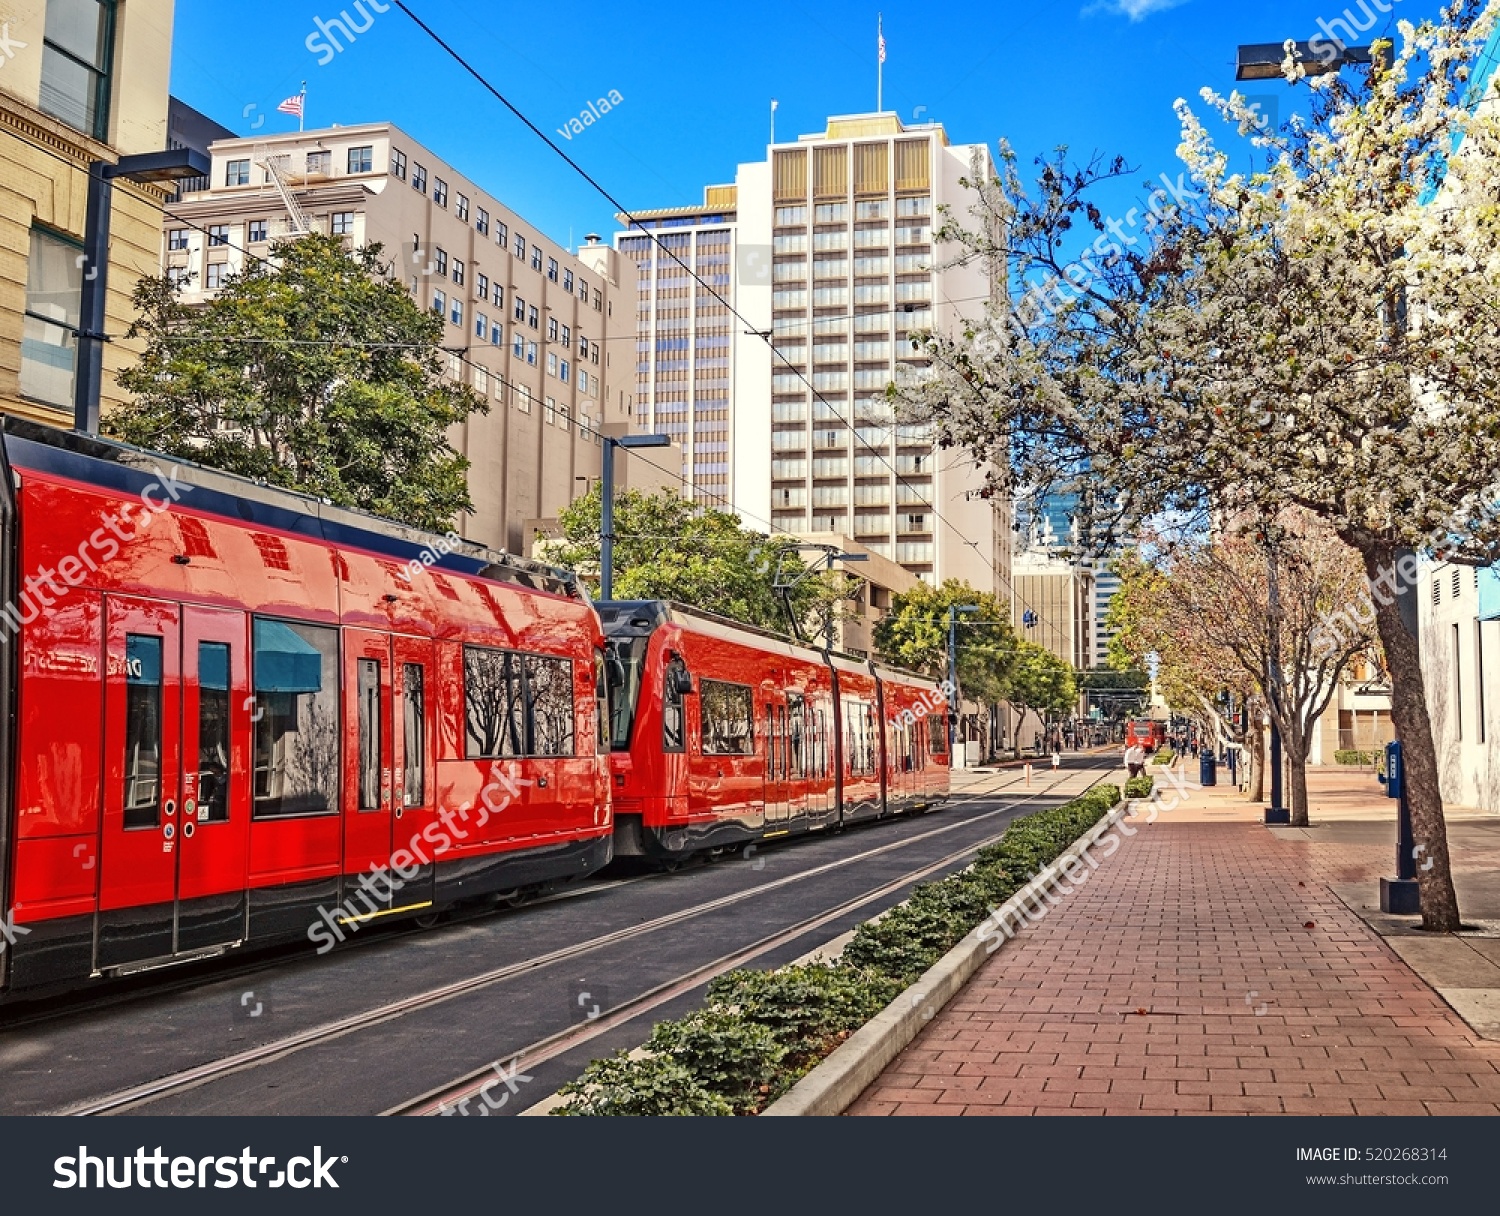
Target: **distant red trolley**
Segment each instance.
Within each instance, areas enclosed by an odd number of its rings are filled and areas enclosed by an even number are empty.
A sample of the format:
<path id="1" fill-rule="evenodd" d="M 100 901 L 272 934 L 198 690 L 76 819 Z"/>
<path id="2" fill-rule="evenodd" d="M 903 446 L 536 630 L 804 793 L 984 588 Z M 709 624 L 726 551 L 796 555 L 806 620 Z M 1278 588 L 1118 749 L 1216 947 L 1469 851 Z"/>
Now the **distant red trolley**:
<path id="1" fill-rule="evenodd" d="M 678 605 L 659 602 L 616 602 L 597 605 L 608 640 L 607 674 L 611 687 L 612 792 L 616 829 L 615 854 L 673 861 L 686 855 L 934 807 L 949 796 L 944 701 L 935 683 L 871 663 L 821 651 Z"/>
<path id="2" fill-rule="evenodd" d="M 1166 726 L 1163 722 L 1152 720 L 1131 720 L 1127 726 L 1125 742 L 1127 746 L 1137 744 L 1142 747 L 1147 754 L 1153 754 L 1166 742 Z"/>
<path id="3" fill-rule="evenodd" d="M 0 702 L 7 714 L 0 740 L 0 901 L 8 945 L 0 956 L 0 994 L 32 992 L 279 940 L 337 938 L 345 927 L 388 914 L 414 915 L 457 900 L 490 899 L 584 875 L 609 862 L 613 828 L 602 734 L 602 638 L 597 615 L 570 576 L 456 540 L 449 543 L 351 511 L 126 447 L 6 419 L 0 477 Z"/>

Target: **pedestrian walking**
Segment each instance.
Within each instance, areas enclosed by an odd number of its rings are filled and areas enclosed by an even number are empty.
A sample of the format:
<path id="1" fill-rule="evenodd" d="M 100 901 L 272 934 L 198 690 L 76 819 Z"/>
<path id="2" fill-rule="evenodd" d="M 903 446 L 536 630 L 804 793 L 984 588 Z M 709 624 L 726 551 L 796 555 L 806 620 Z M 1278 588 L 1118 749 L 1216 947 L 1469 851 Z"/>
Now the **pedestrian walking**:
<path id="1" fill-rule="evenodd" d="M 1061 762 L 1061 754 L 1055 747 L 1051 756 L 1051 764 L 1054 774 L 1059 773 Z"/>
<path id="2" fill-rule="evenodd" d="M 1139 744 L 1133 742 L 1126 747 L 1124 754 L 1124 761 L 1131 778 L 1141 776 L 1144 771 L 1145 759 L 1145 749 Z"/>

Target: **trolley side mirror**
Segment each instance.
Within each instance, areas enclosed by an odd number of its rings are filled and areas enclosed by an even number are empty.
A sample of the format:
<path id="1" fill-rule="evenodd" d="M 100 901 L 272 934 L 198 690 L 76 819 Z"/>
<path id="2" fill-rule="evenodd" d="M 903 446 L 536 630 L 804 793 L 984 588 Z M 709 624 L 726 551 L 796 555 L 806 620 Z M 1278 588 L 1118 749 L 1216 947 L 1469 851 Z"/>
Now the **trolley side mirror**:
<path id="1" fill-rule="evenodd" d="M 692 675 L 684 666 L 674 665 L 669 672 L 670 689 L 677 695 L 690 695 L 695 691 Z"/>

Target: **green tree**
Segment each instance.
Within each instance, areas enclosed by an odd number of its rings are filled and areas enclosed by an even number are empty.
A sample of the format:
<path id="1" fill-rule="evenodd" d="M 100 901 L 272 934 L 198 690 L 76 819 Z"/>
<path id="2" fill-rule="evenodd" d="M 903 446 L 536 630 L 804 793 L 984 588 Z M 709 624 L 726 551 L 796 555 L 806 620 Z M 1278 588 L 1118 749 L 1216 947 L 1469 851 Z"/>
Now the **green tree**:
<path id="1" fill-rule="evenodd" d="M 1026 711 L 1033 711 L 1045 722 L 1050 716 L 1070 713 L 1078 701 L 1077 674 L 1072 666 L 1042 646 L 1021 639 L 1005 687 L 1004 698 L 1016 713 L 1019 721 L 1024 721 Z M 1020 754 L 1019 727 L 1015 741 L 1016 755 Z"/>
<path id="2" fill-rule="evenodd" d="M 791 608 L 809 636 L 818 634 L 830 613 L 836 613 L 844 586 L 843 575 L 811 574 L 797 554 L 764 535 L 744 528 L 735 514 L 701 507 L 669 491 L 652 494 L 630 491 L 615 496 L 614 597 L 619 600 L 668 599 L 759 627 L 785 634 L 789 623 L 782 597 L 774 590 L 779 567 L 784 584 L 806 574 L 790 592 Z M 559 514 L 561 537 L 547 548 L 547 560 L 577 572 L 598 593 L 601 556 L 602 487 L 596 485 Z"/>
<path id="3" fill-rule="evenodd" d="M 958 616 L 956 652 L 960 691 L 965 698 L 992 705 L 1005 698 L 1006 681 L 1019 643 L 1011 626 L 1009 604 L 990 593 L 982 593 L 963 581 L 948 579 L 938 588 L 921 582 L 909 592 L 894 596 L 890 612 L 876 625 L 874 638 L 879 656 L 886 662 L 940 680 L 948 678 L 948 608 L 974 605 L 980 611 Z"/>
<path id="4" fill-rule="evenodd" d="M 135 365 L 120 373 L 118 382 L 136 398 L 104 419 L 109 432 L 137 444 L 434 531 L 446 531 L 472 505 L 465 477 L 470 463 L 447 443 L 448 428 L 489 405 L 467 388 L 445 379 L 444 319 L 420 308 L 382 260 L 379 244 L 348 251 L 339 237 L 316 234 L 276 244 L 271 259 L 230 278 L 223 290 L 205 305 L 189 307 L 166 278 L 142 279 L 133 296 L 138 315 L 128 335 L 145 339 L 145 351 Z"/>

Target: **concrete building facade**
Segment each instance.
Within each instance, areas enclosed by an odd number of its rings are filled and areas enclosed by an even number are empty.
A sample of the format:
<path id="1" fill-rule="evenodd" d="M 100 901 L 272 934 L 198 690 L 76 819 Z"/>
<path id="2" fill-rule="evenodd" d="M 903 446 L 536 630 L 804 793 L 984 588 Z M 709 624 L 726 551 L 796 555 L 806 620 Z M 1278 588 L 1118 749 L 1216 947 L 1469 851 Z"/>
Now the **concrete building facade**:
<path id="1" fill-rule="evenodd" d="M 600 475 L 604 428 L 631 426 L 633 416 L 634 266 L 594 237 L 574 255 L 392 124 L 375 123 L 263 137 L 217 140 L 211 145 L 212 173 L 206 188 L 183 196 L 173 209 L 185 222 L 166 219 L 160 257 L 168 275 L 180 281 L 186 302 L 204 301 L 253 261 L 271 257 L 275 242 L 311 231 L 342 235 L 352 247 L 379 243 L 393 275 L 406 284 L 419 304 L 445 318 L 449 373 L 491 403 L 489 415 L 477 414 L 455 428 L 449 441 L 471 461 L 469 484 L 475 510 L 459 520 L 459 530 L 471 539 L 512 552 L 528 552 L 527 521 L 554 517 Z"/>
<path id="2" fill-rule="evenodd" d="M 733 186 L 709 187 L 703 205 L 641 212 L 616 245 L 654 275 L 653 297 L 638 326 L 638 395 L 651 384 L 657 406 L 650 423 L 697 445 L 688 470 L 704 490 L 730 500 L 749 526 L 799 535 L 841 534 L 930 584 L 954 578 L 1009 598 L 1011 534 L 1008 506 L 981 494 L 985 479 L 966 454 L 939 453 L 930 426 L 899 425 L 886 394 L 887 386 L 924 366 L 909 336 L 923 329 L 954 331 L 1004 288 L 978 266 L 939 269 L 932 228 L 942 204 L 964 213 L 972 200 L 959 178 L 991 170 L 982 145 L 951 145 L 941 124 L 906 126 L 892 113 L 830 117 L 824 131 L 768 146 L 764 160 L 739 164 Z M 704 257 L 738 317 L 702 312 L 707 293 L 657 241 L 691 264 Z"/>
<path id="3" fill-rule="evenodd" d="M 0 214 L 0 409 L 51 424 L 71 427 L 83 275 L 83 243 L 89 164 L 167 148 L 168 83 L 174 9 L 173 0 L 71 0 L 67 3 L 15 0 L 0 15 L 0 33 L 6 40 L 0 83 Z M 159 273 L 161 209 L 171 187 L 121 181 L 114 188 L 107 290 L 102 406 L 105 411 L 127 398 L 114 379 L 139 353 L 124 337 L 133 317 L 131 295 L 140 277 Z"/>

